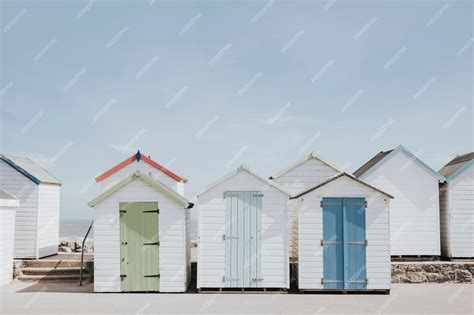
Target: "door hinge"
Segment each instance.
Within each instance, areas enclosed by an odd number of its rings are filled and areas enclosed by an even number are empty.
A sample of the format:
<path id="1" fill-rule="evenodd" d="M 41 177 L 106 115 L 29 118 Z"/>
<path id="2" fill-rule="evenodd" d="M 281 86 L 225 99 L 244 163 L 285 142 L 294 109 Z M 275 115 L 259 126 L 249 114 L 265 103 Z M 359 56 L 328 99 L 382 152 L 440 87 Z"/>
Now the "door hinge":
<path id="1" fill-rule="evenodd" d="M 128 245 L 128 242 L 123 242 L 120 244 L 124 245 Z"/>
<path id="2" fill-rule="evenodd" d="M 368 204 L 367 199 L 364 203 L 364 207 L 367 208 L 368 206 Z"/>
<path id="3" fill-rule="evenodd" d="M 263 278 L 252 278 L 252 281 L 262 281 L 265 279 Z"/>
<path id="4" fill-rule="evenodd" d="M 153 275 L 146 275 L 143 277 L 150 278 L 160 278 L 160 274 L 157 274 Z"/>
<path id="5" fill-rule="evenodd" d="M 144 210 L 143 213 L 159 213 L 159 209 L 155 209 L 157 210 Z"/>
<path id="6" fill-rule="evenodd" d="M 365 246 L 368 246 L 368 240 L 366 238 L 365 242 Z"/>
<path id="7" fill-rule="evenodd" d="M 160 246 L 160 242 L 159 241 L 157 242 L 143 243 L 143 245 L 153 245 Z"/>
<path id="8" fill-rule="evenodd" d="M 230 239 L 240 239 L 240 237 L 232 236 L 227 236 L 224 234 L 223 233 L 222 238 L 224 241 Z"/>
<path id="9" fill-rule="evenodd" d="M 119 213 L 123 214 L 121 213 L 125 213 L 128 211 L 126 210 L 119 210 Z"/>
<path id="10" fill-rule="evenodd" d="M 321 199 L 320 203 L 320 207 L 323 208 L 323 201 Z"/>
<path id="11" fill-rule="evenodd" d="M 254 197 L 264 197 L 264 194 L 262 193 L 257 193 L 252 195 Z"/>
<path id="12" fill-rule="evenodd" d="M 127 278 L 127 275 L 126 274 L 121 274 L 120 276 L 122 282 L 126 276 Z"/>
<path id="13" fill-rule="evenodd" d="M 226 278 L 224 275 L 222 278 L 222 282 L 231 281 L 239 281 L 239 279 L 237 278 Z"/>

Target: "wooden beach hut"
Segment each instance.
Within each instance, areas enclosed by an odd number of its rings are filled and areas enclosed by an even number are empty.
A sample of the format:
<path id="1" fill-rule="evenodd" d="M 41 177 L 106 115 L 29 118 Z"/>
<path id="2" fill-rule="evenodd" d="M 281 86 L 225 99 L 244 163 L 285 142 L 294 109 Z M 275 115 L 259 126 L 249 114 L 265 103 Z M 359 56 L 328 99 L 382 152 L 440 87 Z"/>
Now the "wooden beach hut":
<path id="1" fill-rule="evenodd" d="M 299 240 L 298 253 L 298 288 L 303 291 L 326 290 L 349 291 L 357 290 L 370 291 L 390 291 L 391 276 L 390 263 L 390 242 L 389 203 L 392 196 L 345 173 L 340 173 L 291 198 L 298 204 L 299 212 L 298 236 Z"/>
<path id="2" fill-rule="evenodd" d="M 445 182 L 445 178 L 422 161 L 415 155 L 401 145 L 392 150 L 380 152 L 353 173 L 356 177 L 394 196 L 390 209 L 391 252 L 391 256 L 440 256 L 440 227 L 439 196 L 439 184 Z"/>
<path id="3" fill-rule="evenodd" d="M 60 193 L 61 182 L 27 157 L 21 157 L 4 154 L 0 154 L 0 189 L 7 191 L 19 200 L 19 206 L 16 212 L 15 229 L 14 258 L 39 258 L 52 255 L 57 254 L 59 241 L 59 227 Z"/>
<path id="4" fill-rule="evenodd" d="M 185 292 L 190 284 L 191 269 L 190 235 L 191 231 L 190 210 L 194 205 L 182 195 L 182 186 L 187 180 L 138 152 L 135 155 L 116 165 L 96 178 L 97 182 L 102 182 L 102 193 L 90 202 L 88 206 L 93 207 L 94 219 L 94 292 L 131 292 L 144 291 L 167 292 Z"/>
<path id="5" fill-rule="evenodd" d="M 454 258 L 474 258 L 474 152 L 455 157 L 438 172 L 447 179 L 447 183 L 440 187 L 440 211 L 441 215 L 440 219 L 441 229 L 441 251 L 443 256 Z"/>
<path id="6" fill-rule="evenodd" d="M 5 191 L 0 190 L 0 286 L 8 283 L 12 280 L 13 268 L 14 235 L 15 223 L 15 213 L 19 205 L 19 200 Z"/>
<path id="7" fill-rule="evenodd" d="M 278 288 L 289 289 L 288 222 L 288 214 L 287 207 L 289 195 L 281 186 L 274 182 L 260 176 L 245 166 L 241 166 L 236 170 L 223 177 L 208 187 L 198 195 L 198 206 L 199 210 L 198 225 L 198 271 L 197 286 L 199 290 L 214 289 L 246 289 L 257 288 L 261 289 Z"/>

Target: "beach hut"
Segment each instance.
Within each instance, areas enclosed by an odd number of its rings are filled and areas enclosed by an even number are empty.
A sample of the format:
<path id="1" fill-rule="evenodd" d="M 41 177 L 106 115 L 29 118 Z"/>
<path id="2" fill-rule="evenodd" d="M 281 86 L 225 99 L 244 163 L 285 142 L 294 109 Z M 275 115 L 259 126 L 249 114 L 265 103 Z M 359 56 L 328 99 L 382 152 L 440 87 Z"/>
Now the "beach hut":
<path id="1" fill-rule="evenodd" d="M 97 177 L 97 181 L 103 181 L 102 193 L 87 204 L 93 208 L 94 226 L 94 292 L 131 292 L 144 291 L 167 292 L 185 292 L 189 286 L 191 274 L 190 234 L 191 230 L 190 213 L 193 204 L 176 190 L 180 189 L 176 182 L 184 183 L 184 179 L 149 158 L 138 153 Z"/>
<path id="2" fill-rule="evenodd" d="M 342 173 L 340 169 L 322 157 L 313 152 L 302 159 L 292 164 L 269 178 L 276 182 L 292 195 L 295 195 L 315 186 L 333 176 Z M 292 262 L 296 262 L 298 250 L 298 214 L 297 203 L 290 199 L 289 205 L 290 247 L 290 257 Z"/>
<path id="3" fill-rule="evenodd" d="M 8 283 L 12 280 L 13 270 L 13 261 L 14 239 L 15 217 L 15 212 L 19 205 L 18 199 L 4 191 L 0 189 L 0 286 Z"/>
<path id="4" fill-rule="evenodd" d="M 391 256 L 440 256 L 440 250 L 439 183 L 445 182 L 445 178 L 423 162 L 415 155 L 401 145 L 392 150 L 380 152 L 353 173 L 356 177 L 396 197 L 391 204 L 390 211 L 391 251 Z"/>
<path id="5" fill-rule="evenodd" d="M 390 290 L 391 277 L 390 246 L 389 203 L 392 196 L 346 173 L 340 173 L 291 198 L 298 203 L 299 213 L 298 280 L 298 289 L 303 290 L 327 290 L 350 291 L 356 290 L 385 291 Z"/>
<path id="6" fill-rule="evenodd" d="M 474 151 L 454 158 L 438 172 L 447 179 L 447 183 L 440 187 L 440 201 L 441 247 L 442 255 L 451 258 L 470 258 L 474 257 Z"/>
<path id="7" fill-rule="evenodd" d="M 278 288 L 289 289 L 288 224 L 288 217 L 287 206 L 289 195 L 283 188 L 276 183 L 258 175 L 244 165 L 236 170 L 218 180 L 198 195 L 199 216 L 198 221 L 198 269 L 197 286 L 199 290 L 212 289 L 223 289 Z"/>
<path id="8" fill-rule="evenodd" d="M 38 165 L 28 158 L 4 154 L 0 154 L 0 189 L 7 191 L 16 197 L 19 201 L 19 207 L 16 212 L 15 228 L 14 258 L 39 258 L 52 255 L 57 254 L 59 241 L 59 227 L 60 193 L 61 182 Z"/>

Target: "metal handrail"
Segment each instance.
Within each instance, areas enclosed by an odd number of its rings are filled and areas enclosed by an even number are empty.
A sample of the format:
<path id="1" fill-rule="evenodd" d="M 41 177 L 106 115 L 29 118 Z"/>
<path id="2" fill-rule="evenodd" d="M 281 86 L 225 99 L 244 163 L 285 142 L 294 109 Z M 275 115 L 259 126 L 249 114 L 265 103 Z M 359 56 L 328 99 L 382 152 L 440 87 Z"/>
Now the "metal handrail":
<path id="1" fill-rule="evenodd" d="M 79 286 L 82 286 L 82 281 L 83 265 L 83 261 L 85 246 L 85 242 L 88 236 L 93 225 L 93 222 L 95 221 L 92 220 L 87 232 L 82 242 L 81 253 L 81 258 L 80 275 L 80 279 Z"/>

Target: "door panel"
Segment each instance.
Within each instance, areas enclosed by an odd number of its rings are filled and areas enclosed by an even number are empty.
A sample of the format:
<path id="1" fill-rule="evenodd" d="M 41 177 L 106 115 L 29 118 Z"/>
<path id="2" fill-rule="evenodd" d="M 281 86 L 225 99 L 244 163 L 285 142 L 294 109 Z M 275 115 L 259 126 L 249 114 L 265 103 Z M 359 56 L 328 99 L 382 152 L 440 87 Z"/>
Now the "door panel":
<path id="1" fill-rule="evenodd" d="M 323 198 L 323 288 L 328 289 L 366 289 L 366 253 L 365 208 L 365 198 Z"/>
<path id="2" fill-rule="evenodd" d="M 120 211 L 120 237 L 121 249 L 120 253 L 121 267 L 121 290 L 126 292 L 139 291 L 159 291 L 159 269 L 158 214 L 158 202 L 134 202 L 132 203 L 120 203 L 119 207 Z"/>
<path id="3" fill-rule="evenodd" d="M 261 235 L 260 230 L 261 204 L 261 193 L 257 192 L 226 192 L 226 229 L 224 237 L 226 246 L 226 258 L 225 287 L 259 287 L 261 280 L 261 256 L 260 251 Z"/>
<path id="4" fill-rule="evenodd" d="M 323 287 L 326 289 L 343 289 L 344 285 L 343 254 L 343 213 L 342 198 L 323 198 L 323 280 Z"/>
<path id="5" fill-rule="evenodd" d="M 344 256 L 346 261 L 345 266 L 345 289 L 366 289 L 366 251 L 365 214 L 365 198 L 344 198 L 344 214 L 345 218 L 344 222 L 345 242 L 345 254 Z"/>

